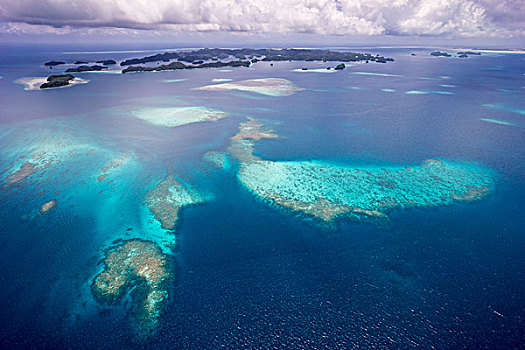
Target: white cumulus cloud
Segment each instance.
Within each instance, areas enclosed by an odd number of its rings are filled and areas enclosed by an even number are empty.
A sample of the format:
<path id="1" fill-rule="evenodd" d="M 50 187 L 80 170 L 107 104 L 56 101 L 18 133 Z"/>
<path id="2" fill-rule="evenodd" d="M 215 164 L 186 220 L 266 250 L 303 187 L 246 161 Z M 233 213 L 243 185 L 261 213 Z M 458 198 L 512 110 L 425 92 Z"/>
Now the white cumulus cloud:
<path id="1" fill-rule="evenodd" d="M 8 24 L 3 26 L 4 31 L 28 31 L 30 26 L 51 31 L 55 28 L 90 28 L 164 30 L 187 31 L 220 31 L 270 33 L 306 33 L 348 35 L 378 35 L 382 34 L 399 35 L 463 36 L 467 37 L 521 34 L 525 32 L 523 16 L 525 12 L 525 1 L 521 0 L 239 0 L 203 0 L 199 1 L 185 0 L 0 0 L 0 21 Z"/>

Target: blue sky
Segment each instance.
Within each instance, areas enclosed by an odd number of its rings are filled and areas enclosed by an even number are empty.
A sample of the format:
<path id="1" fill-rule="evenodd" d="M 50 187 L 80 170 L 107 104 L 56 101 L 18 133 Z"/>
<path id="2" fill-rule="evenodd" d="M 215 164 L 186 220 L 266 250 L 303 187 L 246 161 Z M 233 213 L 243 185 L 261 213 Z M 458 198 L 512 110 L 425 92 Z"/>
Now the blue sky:
<path id="1" fill-rule="evenodd" d="M 273 0 L 67 0 L 0 0 L 0 39 L 5 42 L 22 41 L 76 41 L 80 39 L 87 41 L 136 41 L 167 42 L 172 40 L 205 43 L 218 41 L 238 43 L 253 42 L 291 42 L 336 45 L 363 44 L 367 42 L 378 44 L 432 44 L 441 45 L 465 43 L 480 46 L 494 46 L 503 45 L 521 48 L 525 47 L 525 1 L 520 0 Z"/>

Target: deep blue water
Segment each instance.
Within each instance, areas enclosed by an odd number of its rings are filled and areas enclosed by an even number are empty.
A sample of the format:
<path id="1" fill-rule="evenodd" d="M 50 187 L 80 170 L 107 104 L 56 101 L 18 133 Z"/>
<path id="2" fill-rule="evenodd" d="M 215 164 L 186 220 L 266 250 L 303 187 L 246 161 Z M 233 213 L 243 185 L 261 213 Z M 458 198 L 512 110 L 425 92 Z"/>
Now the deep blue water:
<path id="1" fill-rule="evenodd" d="M 525 131 L 525 55 L 484 55 L 465 59 L 429 57 L 430 49 L 413 52 L 409 50 L 374 50 L 397 60 L 387 64 L 358 64 L 333 74 L 290 72 L 304 66 L 321 68 L 334 63 L 299 62 L 257 63 L 251 69 L 201 70 L 123 75 L 85 74 L 88 84 L 47 91 L 27 91 L 13 81 L 21 77 L 45 76 L 55 71 L 41 66 L 50 59 L 123 58 L 142 56 L 150 53 L 62 54 L 54 48 L 6 48 L 0 57 L 0 173 L 11 169 L 13 155 L 29 153 L 35 145 L 51 145 L 59 135 L 98 148 L 98 154 L 132 153 L 136 163 L 117 175 L 113 184 L 98 183 L 92 176 L 104 163 L 97 155 L 55 165 L 43 176 L 20 187 L 0 188 L 0 329 L 3 348 L 124 348 L 135 347 L 199 349 L 240 348 L 269 349 L 429 348 L 442 349 L 519 349 L 525 337 Z M 476 164 L 493 170 L 496 178 L 495 191 L 479 202 L 429 209 L 408 209 L 391 212 L 389 225 L 355 222 L 341 217 L 333 228 L 260 201 L 241 186 L 234 173 L 215 170 L 201 158 L 209 150 L 225 151 L 246 115 L 279 122 L 274 128 L 281 138 L 256 142 L 260 157 L 275 160 L 312 159 L 347 165 L 392 165 L 413 166 L 431 158 Z M 98 270 L 103 251 L 116 238 L 140 237 L 143 188 L 171 171 L 214 198 L 207 203 L 184 209 L 177 230 L 177 244 L 172 256 L 175 277 L 157 334 L 143 343 L 132 337 L 128 322 L 129 300 L 116 307 L 99 306 L 90 295 L 89 283 Z M 113 112 L 120 106 L 205 106 L 232 113 L 229 117 L 214 123 L 197 123 L 175 128 L 163 128 Z M 269 77 L 287 79 L 306 89 L 288 97 L 272 97 L 246 92 L 197 91 L 192 88 L 211 84 L 211 78 L 248 79 Z M 54 197 L 60 202 L 55 211 L 26 221 L 20 218 Z M 454 94 L 405 94 L 409 91 L 446 91 Z M 494 124 L 480 119 L 496 119 L 513 125 Z M 398 76 L 361 75 L 356 72 L 393 74 Z M 171 79 L 188 79 L 180 82 L 164 83 Z"/>

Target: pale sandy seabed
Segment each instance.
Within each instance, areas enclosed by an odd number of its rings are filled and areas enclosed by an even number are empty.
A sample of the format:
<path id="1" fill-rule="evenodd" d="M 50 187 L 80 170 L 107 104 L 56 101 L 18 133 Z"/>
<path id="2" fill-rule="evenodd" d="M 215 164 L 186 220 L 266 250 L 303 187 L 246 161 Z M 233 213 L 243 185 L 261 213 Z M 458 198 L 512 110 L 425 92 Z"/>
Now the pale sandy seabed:
<path id="1" fill-rule="evenodd" d="M 228 116 L 228 113 L 205 107 L 144 107 L 131 110 L 130 113 L 135 117 L 146 121 L 157 126 L 174 127 L 192 123 L 208 121 L 216 121 L 224 118 Z"/>
<path id="2" fill-rule="evenodd" d="M 297 86 L 289 80 L 278 78 L 266 78 L 262 79 L 256 79 L 210 85 L 204 86 L 196 89 L 196 90 L 219 91 L 226 91 L 237 90 L 257 93 L 269 96 L 289 96 L 304 89 Z"/>

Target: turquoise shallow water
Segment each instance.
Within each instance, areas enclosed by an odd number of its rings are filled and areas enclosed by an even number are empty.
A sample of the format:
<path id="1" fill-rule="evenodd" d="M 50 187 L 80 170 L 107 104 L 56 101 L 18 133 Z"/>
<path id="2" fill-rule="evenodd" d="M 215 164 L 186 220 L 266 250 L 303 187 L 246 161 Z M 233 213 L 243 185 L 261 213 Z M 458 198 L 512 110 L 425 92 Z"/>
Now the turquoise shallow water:
<path id="1" fill-rule="evenodd" d="M 84 74 L 91 82 L 69 88 L 45 91 L 25 91 L 16 78 L 47 75 L 50 70 L 40 65 L 50 59 L 80 60 L 88 54 L 62 55 L 52 48 L 14 49 L 1 58 L 0 176 L 4 181 L 27 161 L 35 166 L 35 173 L 0 190 L 1 266 L 2 344 L 15 349 L 29 343 L 51 348 L 84 347 L 219 348 L 391 348 L 519 348 L 523 333 L 523 224 L 524 188 L 523 67 L 519 55 L 483 56 L 463 60 L 427 57 L 423 50 L 413 57 L 402 51 L 377 51 L 397 60 L 387 64 L 359 64 L 332 74 L 303 74 L 292 71 L 301 67 L 322 68 L 328 63 L 257 63 L 252 69 L 210 70 L 123 75 L 109 74 Z M 231 139 L 248 116 L 266 121 L 278 138 L 253 141 L 255 157 L 289 167 L 317 166 L 363 172 L 416 167 L 428 159 L 439 159 L 489 176 L 491 192 L 481 200 L 470 203 L 442 200 L 436 194 L 437 205 L 392 207 L 387 225 L 341 217 L 331 225 L 261 200 L 239 180 L 239 162 L 230 153 Z M 126 297 L 118 305 L 108 306 L 96 302 L 90 292 L 90 282 L 99 271 L 105 249 L 117 239 L 139 238 L 160 244 L 172 263 L 174 275 L 156 334 L 146 341 L 136 339 L 129 324 L 132 298 Z M 199 195 L 199 200 L 182 209 L 174 233 L 163 230 L 146 205 L 147 193 L 171 174 Z M 202 91 L 194 89 L 211 84 L 213 79 L 243 79 L 284 78 L 305 89 L 288 96 L 272 96 L 244 91 Z M 197 106 L 229 114 L 218 120 L 165 128 L 134 116 L 133 111 Z M 343 180 L 318 191 L 346 195 L 349 187 Z M 428 189 L 431 198 L 436 190 L 426 177 L 408 187 Z M 57 207 L 45 215 L 38 212 L 41 205 L 56 198 Z M 121 59 L 137 55 L 112 53 L 93 57 Z M 255 172 L 255 182 L 270 179 L 267 172 Z M 470 177 L 451 174 L 459 187 Z M 379 189 L 350 182 L 358 190 Z M 286 187 L 294 181 L 288 177 L 279 182 Z M 314 190 L 300 196 L 319 195 Z"/>

